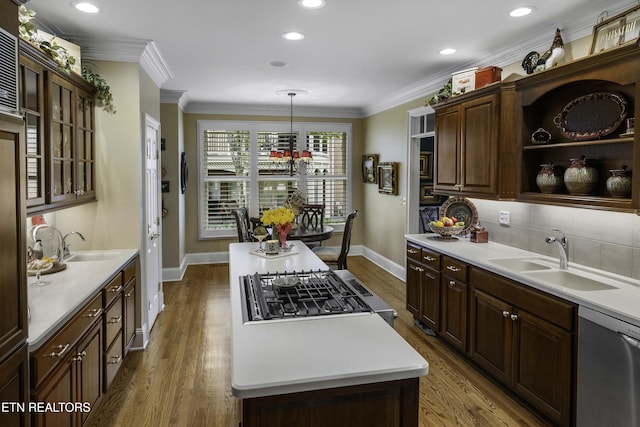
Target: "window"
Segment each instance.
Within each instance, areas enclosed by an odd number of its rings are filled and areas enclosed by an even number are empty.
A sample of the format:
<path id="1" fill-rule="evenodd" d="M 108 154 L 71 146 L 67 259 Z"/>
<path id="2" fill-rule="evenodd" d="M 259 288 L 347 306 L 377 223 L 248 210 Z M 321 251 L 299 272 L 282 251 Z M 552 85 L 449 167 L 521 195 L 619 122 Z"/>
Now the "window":
<path id="1" fill-rule="evenodd" d="M 300 190 L 305 196 L 308 203 L 325 205 L 325 223 L 341 226 L 345 221 L 350 209 L 349 165 L 351 130 L 351 124 L 309 123 L 294 123 L 292 136 L 290 122 L 262 122 L 198 121 L 199 157 L 199 220 L 200 238 L 231 237 L 236 235 L 236 223 L 230 211 L 239 207 L 248 207 L 251 216 L 259 217 L 265 210 L 283 205 L 287 197 L 295 190 Z M 290 174 L 289 163 L 275 160 L 269 155 L 274 151 L 289 150 L 290 137 L 294 139 L 294 152 L 311 151 L 311 162 L 297 161 L 296 166 L 300 173 Z"/>

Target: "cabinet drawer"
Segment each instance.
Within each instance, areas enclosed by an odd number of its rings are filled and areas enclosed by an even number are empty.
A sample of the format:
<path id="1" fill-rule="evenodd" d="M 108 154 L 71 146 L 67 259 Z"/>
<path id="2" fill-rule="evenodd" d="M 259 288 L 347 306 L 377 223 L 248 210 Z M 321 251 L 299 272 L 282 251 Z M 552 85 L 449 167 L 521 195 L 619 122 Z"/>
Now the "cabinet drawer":
<path id="1" fill-rule="evenodd" d="M 104 361 L 105 365 L 105 392 L 111 384 L 123 362 L 123 355 L 122 332 L 120 332 L 112 344 L 105 353 L 105 357 Z"/>
<path id="2" fill-rule="evenodd" d="M 406 248 L 406 252 L 407 258 L 408 258 L 421 262 L 421 247 L 414 244 L 408 243 L 407 242 Z"/>
<path id="3" fill-rule="evenodd" d="M 131 262 L 124 268 L 123 273 L 124 278 L 123 282 L 125 285 L 129 283 L 131 279 L 135 277 L 136 273 L 136 262 L 135 260 Z"/>
<path id="4" fill-rule="evenodd" d="M 444 256 L 442 258 L 442 270 L 443 274 L 460 281 L 465 282 L 467 281 L 467 272 L 468 268 L 467 264 L 456 259 Z"/>
<path id="5" fill-rule="evenodd" d="M 123 310 L 122 297 L 118 297 L 105 313 L 104 319 L 105 329 L 105 348 L 109 346 L 117 335 L 122 330 L 123 322 Z"/>
<path id="6" fill-rule="evenodd" d="M 102 312 L 102 296 L 99 294 L 89 303 L 65 326 L 55 335 L 51 338 L 38 349 L 31 354 L 31 380 L 33 388 L 39 384 L 56 365 L 67 357 L 77 342 L 96 320 L 101 318 Z"/>
<path id="7" fill-rule="evenodd" d="M 426 248 L 421 248 L 421 262 L 425 265 L 430 267 L 436 270 L 440 270 L 441 255 Z"/>
<path id="8" fill-rule="evenodd" d="M 123 288 L 123 281 L 122 272 L 119 272 L 103 289 L 103 296 L 104 308 L 109 307 L 112 302 L 115 298 L 119 296 Z"/>

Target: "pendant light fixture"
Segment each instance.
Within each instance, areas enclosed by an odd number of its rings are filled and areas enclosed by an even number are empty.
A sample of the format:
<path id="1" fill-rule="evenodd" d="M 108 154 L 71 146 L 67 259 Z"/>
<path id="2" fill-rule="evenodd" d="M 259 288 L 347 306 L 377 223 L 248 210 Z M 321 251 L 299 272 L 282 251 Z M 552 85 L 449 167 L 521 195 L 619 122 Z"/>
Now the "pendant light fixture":
<path id="1" fill-rule="evenodd" d="M 290 131 L 288 135 L 288 149 L 281 151 L 271 150 L 269 158 L 276 169 L 284 167 L 284 171 L 288 170 L 289 175 L 292 176 L 295 174 L 306 174 L 312 159 L 311 151 L 307 150 L 303 150 L 301 155 L 296 149 L 296 135 L 293 129 L 293 98 L 299 93 L 304 93 L 304 91 L 294 90 L 279 91 L 278 94 L 285 94 L 290 97 Z"/>

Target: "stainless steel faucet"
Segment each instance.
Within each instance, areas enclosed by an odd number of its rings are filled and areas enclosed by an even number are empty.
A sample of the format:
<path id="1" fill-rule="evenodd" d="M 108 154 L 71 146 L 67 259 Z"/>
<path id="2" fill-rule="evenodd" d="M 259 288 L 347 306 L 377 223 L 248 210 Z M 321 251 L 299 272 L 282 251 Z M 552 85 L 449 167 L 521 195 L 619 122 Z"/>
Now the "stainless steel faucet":
<path id="1" fill-rule="evenodd" d="M 64 236 L 62 240 L 63 244 L 63 258 L 65 259 L 69 257 L 71 255 L 69 250 L 69 246 L 66 242 L 67 237 L 74 234 L 78 235 L 83 242 L 87 241 L 86 240 L 84 236 L 79 232 L 75 231 L 71 231 L 73 232 L 68 233 Z"/>
<path id="2" fill-rule="evenodd" d="M 553 236 L 546 237 L 545 241 L 550 244 L 557 243 L 559 246 L 560 251 L 559 268 L 562 269 L 568 269 L 569 246 L 569 242 L 567 237 L 561 230 L 557 229 L 551 229 L 561 235 L 559 239 Z"/>

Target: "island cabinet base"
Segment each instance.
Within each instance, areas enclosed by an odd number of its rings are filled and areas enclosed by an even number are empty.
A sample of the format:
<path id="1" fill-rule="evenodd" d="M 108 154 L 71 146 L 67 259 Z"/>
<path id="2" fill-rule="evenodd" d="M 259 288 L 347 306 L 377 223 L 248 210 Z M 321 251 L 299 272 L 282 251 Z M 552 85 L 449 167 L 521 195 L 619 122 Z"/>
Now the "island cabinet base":
<path id="1" fill-rule="evenodd" d="M 408 379 L 304 392 L 246 399 L 242 399 L 242 427 L 315 427 L 328 426 L 337 427 L 341 426 L 394 427 L 415 427 L 418 423 L 418 410 L 419 378 Z"/>

